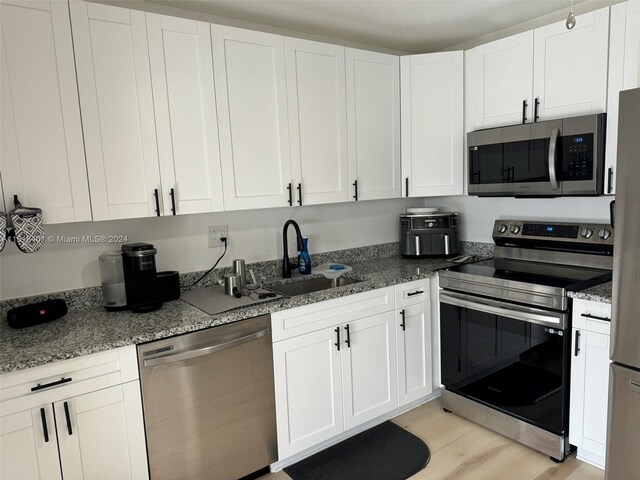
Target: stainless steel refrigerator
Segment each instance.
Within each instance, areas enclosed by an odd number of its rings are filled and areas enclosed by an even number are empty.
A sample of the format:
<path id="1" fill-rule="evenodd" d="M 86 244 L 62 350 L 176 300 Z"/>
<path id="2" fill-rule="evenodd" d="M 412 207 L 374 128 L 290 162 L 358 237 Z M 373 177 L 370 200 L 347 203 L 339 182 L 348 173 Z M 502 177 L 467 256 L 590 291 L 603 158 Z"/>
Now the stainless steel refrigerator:
<path id="1" fill-rule="evenodd" d="M 616 182 L 615 223 L 611 355 L 608 429 L 606 463 L 606 480 L 638 480 L 640 476 L 640 88 L 621 92 L 620 101 Z"/>

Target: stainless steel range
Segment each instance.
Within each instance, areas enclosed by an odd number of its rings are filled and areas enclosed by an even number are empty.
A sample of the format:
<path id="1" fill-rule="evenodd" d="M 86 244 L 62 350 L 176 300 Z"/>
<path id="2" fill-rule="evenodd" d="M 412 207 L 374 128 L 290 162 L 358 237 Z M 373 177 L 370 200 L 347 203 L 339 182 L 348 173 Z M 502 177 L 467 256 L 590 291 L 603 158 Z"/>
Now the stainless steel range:
<path id="1" fill-rule="evenodd" d="M 494 224 L 493 237 L 496 246 L 493 259 L 449 268 L 440 272 L 441 362 L 443 390 L 442 399 L 444 408 L 488 427 L 542 452 L 557 460 L 563 460 L 570 448 L 568 443 L 571 306 L 567 291 L 578 291 L 610 280 L 613 255 L 613 230 L 609 225 L 499 220 Z"/>

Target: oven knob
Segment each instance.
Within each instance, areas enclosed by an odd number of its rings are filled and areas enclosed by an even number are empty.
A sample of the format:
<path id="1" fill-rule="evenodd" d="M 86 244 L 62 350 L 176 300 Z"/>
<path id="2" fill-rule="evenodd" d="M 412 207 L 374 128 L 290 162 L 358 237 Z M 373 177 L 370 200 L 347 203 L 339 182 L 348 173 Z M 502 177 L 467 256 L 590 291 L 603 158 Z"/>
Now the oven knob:
<path id="1" fill-rule="evenodd" d="M 599 232 L 599 237 L 604 240 L 610 239 L 611 233 L 609 230 L 605 229 L 601 229 Z"/>
<path id="2" fill-rule="evenodd" d="M 521 228 L 519 225 L 512 225 L 510 230 L 512 234 L 518 234 L 520 232 Z"/>
<path id="3" fill-rule="evenodd" d="M 507 226 L 504 224 L 500 224 L 498 228 L 499 233 L 505 233 L 507 230 Z"/>
<path id="4" fill-rule="evenodd" d="M 588 228 L 583 228 L 581 234 L 583 238 L 587 239 L 591 238 L 593 234 L 593 230 Z"/>

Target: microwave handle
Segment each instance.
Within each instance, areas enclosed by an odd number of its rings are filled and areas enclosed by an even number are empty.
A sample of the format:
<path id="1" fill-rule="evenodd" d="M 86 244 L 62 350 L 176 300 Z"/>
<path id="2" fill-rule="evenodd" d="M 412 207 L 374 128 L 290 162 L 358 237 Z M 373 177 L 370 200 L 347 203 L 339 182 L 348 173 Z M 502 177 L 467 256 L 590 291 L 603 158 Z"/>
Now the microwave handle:
<path id="1" fill-rule="evenodd" d="M 549 149 L 548 165 L 550 181 L 552 190 L 558 190 L 559 186 L 557 176 L 556 166 L 557 164 L 557 143 L 560 132 L 559 128 L 554 128 L 552 131 L 550 140 Z"/>

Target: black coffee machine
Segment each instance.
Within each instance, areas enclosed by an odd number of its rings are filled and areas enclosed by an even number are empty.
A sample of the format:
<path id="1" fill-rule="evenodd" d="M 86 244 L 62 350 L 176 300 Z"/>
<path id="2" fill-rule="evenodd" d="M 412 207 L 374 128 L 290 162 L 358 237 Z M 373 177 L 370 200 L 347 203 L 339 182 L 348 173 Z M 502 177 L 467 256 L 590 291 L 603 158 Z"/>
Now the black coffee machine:
<path id="1" fill-rule="evenodd" d="M 146 312 L 155 310 L 160 308 L 163 302 L 161 298 L 156 269 L 155 258 L 157 251 L 152 244 L 144 243 L 123 244 L 121 248 L 122 255 L 127 307 L 134 312 Z"/>

